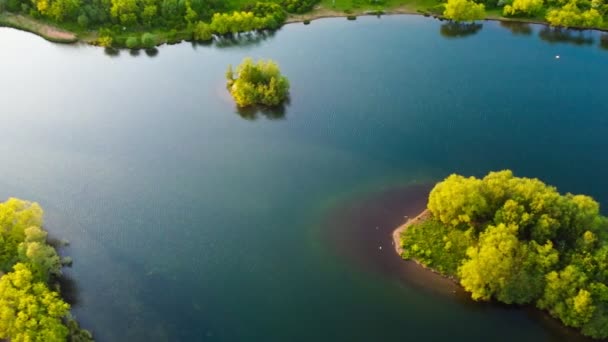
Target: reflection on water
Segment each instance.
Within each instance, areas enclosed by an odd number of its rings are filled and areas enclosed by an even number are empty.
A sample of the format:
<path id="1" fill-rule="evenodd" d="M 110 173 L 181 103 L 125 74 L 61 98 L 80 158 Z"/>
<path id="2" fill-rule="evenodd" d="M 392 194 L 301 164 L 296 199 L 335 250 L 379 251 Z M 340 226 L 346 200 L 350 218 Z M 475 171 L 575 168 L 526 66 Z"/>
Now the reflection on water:
<path id="1" fill-rule="evenodd" d="M 234 35 L 228 35 L 219 37 L 215 37 L 213 45 L 219 48 L 244 47 L 256 46 L 267 39 L 271 38 L 275 35 L 276 31 L 266 30 L 261 31 L 242 33 Z"/>
<path id="2" fill-rule="evenodd" d="M 608 50 L 608 34 L 602 34 L 600 38 L 600 48 L 607 50 Z"/>
<path id="3" fill-rule="evenodd" d="M 505 28 L 511 31 L 512 34 L 517 35 L 531 35 L 533 31 L 531 25 L 528 23 L 517 22 L 511 21 L 500 21 L 500 26 Z"/>
<path id="4" fill-rule="evenodd" d="M 56 279 L 57 284 L 61 290 L 61 294 L 63 299 L 72 306 L 78 305 L 79 301 L 79 289 L 77 284 L 75 280 L 69 276 L 64 274 Z"/>
<path id="5" fill-rule="evenodd" d="M 541 40 L 551 43 L 565 43 L 577 45 L 590 45 L 594 43 L 594 40 L 590 33 L 592 32 L 588 30 L 576 30 L 559 28 L 547 26 L 545 26 L 539 31 L 539 36 Z"/>
<path id="6" fill-rule="evenodd" d="M 474 23 L 452 22 L 447 22 L 449 23 L 442 24 L 440 29 L 440 33 L 443 37 L 450 38 L 461 38 L 473 35 L 477 33 L 482 29 L 483 25 L 479 23 Z"/>
<path id="7" fill-rule="evenodd" d="M 256 106 L 244 107 L 246 108 L 237 107 L 237 112 L 243 119 L 252 121 L 257 119 L 262 116 L 270 120 L 281 120 L 285 118 L 286 111 L 286 107 L 289 103 L 289 97 L 284 103 L 278 106 L 272 107 Z"/>
<path id="8" fill-rule="evenodd" d="M 106 47 L 105 49 L 104 47 L 104 52 L 107 56 L 112 57 L 118 57 L 120 54 L 120 50 L 115 48 L 110 47 Z"/>
<path id="9" fill-rule="evenodd" d="M 264 30 L 266 31 L 261 31 L 242 33 L 233 35 L 233 34 L 222 36 L 216 36 L 212 42 L 191 42 L 192 47 L 195 49 L 200 46 L 204 47 L 215 46 L 219 48 L 244 47 L 256 46 L 275 35 L 276 31 Z M 104 48 L 104 52 L 107 56 L 112 57 L 120 56 L 121 49 L 110 47 Z M 156 57 L 159 53 L 159 49 L 155 47 L 154 48 L 144 49 L 143 50 L 148 57 Z M 136 57 L 141 55 L 141 49 L 129 49 L 128 52 L 131 56 Z M 179 43 L 183 44 L 184 42 Z"/>
<path id="10" fill-rule="evenodd" d="M 158 55 L 159 51 L 156 47 L 153 48 L 145 49 L 145 52 L 148 57 L 154 57 Z"/>

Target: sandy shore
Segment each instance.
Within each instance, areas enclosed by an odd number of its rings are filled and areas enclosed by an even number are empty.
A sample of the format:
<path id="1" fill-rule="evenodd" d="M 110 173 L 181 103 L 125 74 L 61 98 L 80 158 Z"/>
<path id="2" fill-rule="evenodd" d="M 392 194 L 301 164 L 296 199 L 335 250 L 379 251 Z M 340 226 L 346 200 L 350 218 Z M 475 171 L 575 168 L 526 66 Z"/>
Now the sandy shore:
<path id="1" fill-rule="evenodd" d="M 398 227 L 393 231 L 392 235 L 394 248 L 397 254 L 401 256 L 403 252 L 401 241 L 401 234 L 410 226 L 415 223 L 418 223 L 427 219 L 430 217 L 430 210 L 426 209 L 415 217 L 407 220 L 404 224 Z"/>

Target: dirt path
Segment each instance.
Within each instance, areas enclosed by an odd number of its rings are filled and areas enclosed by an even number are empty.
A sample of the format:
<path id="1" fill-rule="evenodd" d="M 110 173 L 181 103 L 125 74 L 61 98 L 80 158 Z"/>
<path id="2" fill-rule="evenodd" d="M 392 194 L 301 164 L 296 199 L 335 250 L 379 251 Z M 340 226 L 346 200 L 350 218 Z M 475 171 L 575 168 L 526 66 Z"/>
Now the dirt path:
<path id="1" fill-rule="evenodd" d="M 21 15 L 9 14 L 8 13 L 0 15 L 0 26 L 6 26 L 30 32 L 37 34 L 48 40 L 55 42 L 69 43 L 76 42 L 78 38 L 76 34 L 36 20 Z"/>

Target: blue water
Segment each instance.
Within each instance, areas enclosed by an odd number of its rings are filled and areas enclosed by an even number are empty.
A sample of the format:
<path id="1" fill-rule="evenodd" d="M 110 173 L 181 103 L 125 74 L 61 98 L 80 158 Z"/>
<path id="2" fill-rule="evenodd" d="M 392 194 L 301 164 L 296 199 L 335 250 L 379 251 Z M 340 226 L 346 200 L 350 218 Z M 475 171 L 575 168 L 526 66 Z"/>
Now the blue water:
<path id="1" fill-rule="evenodd" d="M 72 245 L 63 252 L 74 257 L 74 267 L 65 272 L 75 286 L 74 315 L 102 341 L 344 341 L 431 340 L 554 341 L 572 337 L 572 333 L 555 328 L 547 317 L 526 311 L 456 301 L 357 267 L 336 256 L 321 239 L 324 219 L 339 204 L 404 185 L 434 182 L 453 172 L 480 176 L 491 170 L 510 168 L 519 176 L 538 177 L 566 192 L 590 194 L 603 204 L 608 203 L 607 150 L 608 107 L 603 88 L 608 75 L 608 50 L 601 49 L 599 32 L 556 34 L 536 25 L 515 33 L 495 22 L 484 22 L 482 28 L 456 37 L 438 21 L 418 16 L 316 20 L 310 25 L 292 24 L 267 37 L 239 44 L 195 46 L 188 43 L 161 47 L 156 55 L 121 53 L 112 56 L 95 47 L 54 45 L 30 34 L 0 28 L 0 198 L 14 196 L 37 201 L 45 208 L 46 228 L 55 236 L 69 239 Z M 239 115 L 224 87 L 224 72 L 228 64 L 237 64 L 246 56 L 276 59 L 292 83 L 291 102 L 282 115 Z"/>

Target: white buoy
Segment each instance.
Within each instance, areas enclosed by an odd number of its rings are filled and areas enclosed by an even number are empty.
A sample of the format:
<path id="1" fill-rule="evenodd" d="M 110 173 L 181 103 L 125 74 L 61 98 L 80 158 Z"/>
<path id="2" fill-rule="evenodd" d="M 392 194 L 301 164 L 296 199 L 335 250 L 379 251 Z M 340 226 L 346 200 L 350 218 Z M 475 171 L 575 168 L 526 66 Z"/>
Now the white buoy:
<path id="1" fill-rule="evenodd" d="M 560 59 L 560 56 L 558 55 L 555 56 L 556 59 Z"/>

